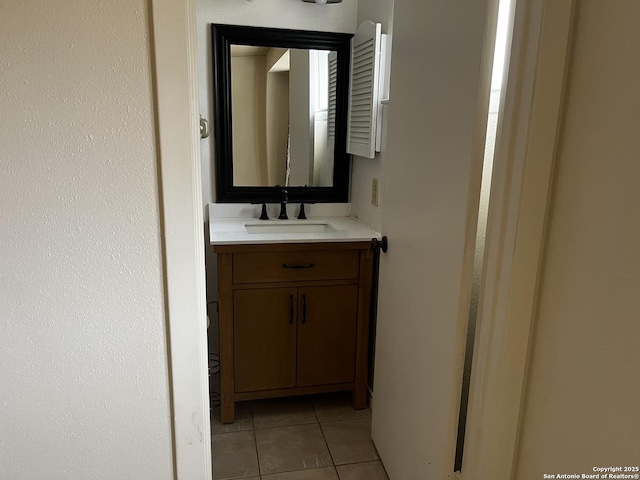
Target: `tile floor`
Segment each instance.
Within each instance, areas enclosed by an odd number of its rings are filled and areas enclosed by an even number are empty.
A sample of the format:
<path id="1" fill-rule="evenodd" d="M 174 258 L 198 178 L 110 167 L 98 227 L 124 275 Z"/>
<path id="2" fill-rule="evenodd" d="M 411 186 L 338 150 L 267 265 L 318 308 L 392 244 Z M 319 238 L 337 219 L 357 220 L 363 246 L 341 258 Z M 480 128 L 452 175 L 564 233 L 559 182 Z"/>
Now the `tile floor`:
<path id="1" fill-rule="evenodd" d="M 357 411 L 351 407 L 350 394 L 339 393 L 313 396 L 244 402 L 236 405 L 236 421 L 232 424 L 224 425 L 219 422 L 219 409 L 214 410 L 211 417 L 213 468 L 213 480 L 243 479 L 248 480 L 388 480 L 370 436 L 371 414 L 369 409 Z"/>

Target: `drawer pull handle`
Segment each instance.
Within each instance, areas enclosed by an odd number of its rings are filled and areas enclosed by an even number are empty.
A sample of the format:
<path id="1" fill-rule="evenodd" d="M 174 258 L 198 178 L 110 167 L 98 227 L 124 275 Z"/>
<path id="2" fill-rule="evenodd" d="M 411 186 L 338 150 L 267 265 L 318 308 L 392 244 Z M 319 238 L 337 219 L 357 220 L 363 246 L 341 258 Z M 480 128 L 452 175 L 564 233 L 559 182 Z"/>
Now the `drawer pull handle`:
<path id="1" fill-rule="evenodd" d="M 289 325 L 293 325 L 294 315 L 293 296 L 294 295 L 291 295 L 289 296 L 290 300 L 290 314 Z"/>
<path id="2" fill-rule="evenodd" d="M 283 268 L 292 269 L 305 269 L 312 268 L 314 265 L 314 263 L 308 263 L 310 264 L 302 265 L 296 265 L 282 264 Z"/>
<path id="3" fill-rule="evenodd" d="M 306 304 L 306 295 L 304 294 L 302 295 L 303 303 L 303 315 L 302 324 L 305 324 L 306 322 L 307 305 Z"/>

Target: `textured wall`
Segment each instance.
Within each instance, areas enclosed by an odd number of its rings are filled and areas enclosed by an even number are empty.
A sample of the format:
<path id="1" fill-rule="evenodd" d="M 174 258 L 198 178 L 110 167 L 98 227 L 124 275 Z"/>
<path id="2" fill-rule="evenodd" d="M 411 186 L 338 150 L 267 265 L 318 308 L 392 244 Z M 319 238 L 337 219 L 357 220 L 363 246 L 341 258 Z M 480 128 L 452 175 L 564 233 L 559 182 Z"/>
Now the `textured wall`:
<path id="1" fill-rule="evenodd" d="M 546 473 L 592 474 L 592 467 L 637 466 L 640 397 L 638 344 L 640 336 L 640 302 L 638 294 L 640 283 L 640 188 L 640 90 L 640 58 L 637 53 L 640 42 L 640 3 L 634 0 L 607 2 L 585 0 L 578 2 L 565 109 L 542 278 L 516 476 L 518 480 L 538 480 Z"/>
<path id="2" fill-rule="evenodd" d="M 142 0 L 82 1 L 33 1 L 5 0 L 0 4 L 0 432 L 0 477 L 13 480 L 53 479 L 172 479 L 172 461 L 157 180 L 153 122 L 147 3 Z"/>

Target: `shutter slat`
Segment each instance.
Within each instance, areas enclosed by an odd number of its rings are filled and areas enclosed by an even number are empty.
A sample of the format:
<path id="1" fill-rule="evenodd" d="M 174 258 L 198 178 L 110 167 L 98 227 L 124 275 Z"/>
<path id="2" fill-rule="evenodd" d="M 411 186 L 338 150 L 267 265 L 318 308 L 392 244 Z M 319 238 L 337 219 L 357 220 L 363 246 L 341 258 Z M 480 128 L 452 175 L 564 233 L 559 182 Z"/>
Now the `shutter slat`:
<path id="1" fill-rule="evenodd" d="M 329 151 L 332 151 L 331 145 L 335 143 L 336 131 L 336 111 L 337 89 L 337 75 L 338 65 L 336 52 L 332 51 L 329 55 L 329 86 L 327 124 L 327 129 L 328 133 L 327 138 L 327 143 L 329 147 Z"/>

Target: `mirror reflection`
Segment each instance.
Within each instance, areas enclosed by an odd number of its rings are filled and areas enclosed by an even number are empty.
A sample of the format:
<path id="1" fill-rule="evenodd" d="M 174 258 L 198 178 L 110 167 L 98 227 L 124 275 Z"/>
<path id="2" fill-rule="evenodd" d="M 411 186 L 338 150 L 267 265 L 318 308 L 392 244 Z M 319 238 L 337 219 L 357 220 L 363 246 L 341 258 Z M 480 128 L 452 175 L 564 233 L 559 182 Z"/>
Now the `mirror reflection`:
<path id="1" fill-rule="evenodd" d="M 302 49 L 241 45 L 231 45 L 231 89 L 233 153 L 233 185 L 240 186 L 333 186 L 335 131 L 335 82 L 330 79 L 330 63 L 336 68 L 336 53 L 325 50 Z"/>

